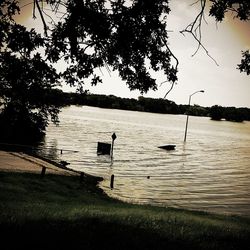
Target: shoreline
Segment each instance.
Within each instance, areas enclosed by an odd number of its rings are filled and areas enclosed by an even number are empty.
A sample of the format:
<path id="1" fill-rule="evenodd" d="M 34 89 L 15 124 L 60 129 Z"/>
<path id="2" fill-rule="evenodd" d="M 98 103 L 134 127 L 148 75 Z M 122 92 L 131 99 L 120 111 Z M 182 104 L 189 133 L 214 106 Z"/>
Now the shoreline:
<path id="1" fill-rule="evenodd" d="M 0 229 L 2 233 L 2 246 L 9 246 L 5 249 L 15 249 L 19 248 L 30 249 L 54 249 L 100 249 L 100 242 L 103 249 L 144 249 L 172 250 L 183 249 L 202 250 L 215 249 L 223 250 L 234 249 L 241 250 L 250 243 L 250 219 L 238 216 L 229 216 L 189 210 L 143 205 L 138 205 L 124 202 L 108 196 L 102 189 L 97 187 L 98 177 L 86 176 L 81 182 L 77 173 L 68 175 L 66 169 L 60 169 L 60 173 L 51 171 L 41 179 L 40 173 L 42 166 L 38 165 L 30 171 L 12 171 L 11 164 L 8 165 L 10 171 L 2 171 L 5 157 L 0 157 L 0 186 L 1 190 L 0 197 Z M 13 162 L 18 161 L 26 166 L 36 164 L 7 152 L 6 160 L 11 156 Z M 0 156 L 4 155 L 1 150 Z M 9 242 L 10 238 L 15 240 Z"/>
<path id="2" fill-rule="evenodd" d="M 114 197 L 109 195 L 101 188 L 100 184 L 103 180 L 103 178 L 99 176 L 90 175 L 82 171 L 78 171 L 67 167 L 59 163 L 41 156 L 35 154 L 20 152 L 0 150 L 0 172 L 1 170 L 1 153 L 4 152 L 8 153 L 13 156 L 24 160 L 33 164 L 37 165 L 38 168 L 36 172 L 41 174 L 42 169 L 40 168 L 45 167 L 49 170 L 49 174 L 54 173 L 52 174 L 67 175 L 78 176 L 81 182 L 85 179 L 83 178 L 88 178 L 96 183 L 95 186 L 97 190 L 101 191 L 104 197 L 107 197 L 112 200 L 126 204 L 129 204 L 137 206 L 151 206 L 156 208 L 171 209 L 180 211 L 184 211 L 204 214 L 217 216 L 236 217 L 250 219 L 250 217 L 246 215 L 227 213 L 219 213 L 208 211 L 201 210 L 197 209 L 193 209 L 173 207 L 168 207 L 159 205 L 155 205 L 144 203 L 135 203 L 128 201 L 117 198 L 119 197 Z M 22 171 L 17 171 L 25 173 L 28 172 L 33 172 L 26 169 Z M 4 169 L 8 172 L 13 172 L 10 170 Z"/>
<path id="3" fill-rule="evenodd" d="M 77 174 L 80 176 L 87 176 L 92 178 L 96 178 L 97 180 L 102 181 L 103 179 L 102 177 L 90 175 L 82 171 L 78 171 L 65 166 L 65 165 L 59 163 L 55 161 L 48 159 L 45 157 L 34 154 L 27 152 L 20 151 L 4 150 L 0 148 L 0 154 L 3 154 L 3 152 L 8 153 L 11 155 L 18 157 L 24 160 L 39 166 L 49 168 L 47 169 L 61 170 L 60 173 L 63 173 L 64 170 L 66 174 L 67 173 Z M 0 165 L 1 163 L 1 157 L 0 159 Z M 1 171 L 1 166 L 0 169 Z"/>

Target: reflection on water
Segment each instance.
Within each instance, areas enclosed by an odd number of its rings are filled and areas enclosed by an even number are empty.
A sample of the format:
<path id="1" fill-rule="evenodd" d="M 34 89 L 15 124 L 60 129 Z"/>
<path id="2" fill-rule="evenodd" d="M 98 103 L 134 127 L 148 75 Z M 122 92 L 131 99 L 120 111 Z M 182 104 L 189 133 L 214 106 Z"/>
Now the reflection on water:
<path id="1" fill-rule="evenodd" d="M 250 216 L 250 122 L 241 123 L 221 122 L 212 121 L 208 118 L 190 117 L 186 144 L 183 144 L 183 140 L 185 124 L 185 116 L 156 114 L 149 113 L 104 109 L 89 107 L 78 107 L 72 106 L 62 110 L 60 117 L 61 122 L 59 128 L 53 125 L 49 126 L 46 138 L 45 146 L 50 148 L 59 149 L 75 150 L 79 153 L 74 153 L 70 151 L 63 151 L 62 155 L 56 151 L 51 150 L 51 156 L 57 154 L 58 159 L 65 160 L 70 163 L 69 167 L 91 174 L 104 177 L 101 187 L 111 196 L 132 202 L 154 204 L 223 213 L 230 213 Z M 110 156 L 96 156 L 97 141 L 111 143 L 111 136 L 114 131 L 117 136 L 114 145 L 114 160 L 112 166 Z M 166 144 L 176 144 L 176 150 L 172 151 L 163 150 L 157 147 Z M 110 189 L 110 177 L 114 173 L 114 189 Z"/>

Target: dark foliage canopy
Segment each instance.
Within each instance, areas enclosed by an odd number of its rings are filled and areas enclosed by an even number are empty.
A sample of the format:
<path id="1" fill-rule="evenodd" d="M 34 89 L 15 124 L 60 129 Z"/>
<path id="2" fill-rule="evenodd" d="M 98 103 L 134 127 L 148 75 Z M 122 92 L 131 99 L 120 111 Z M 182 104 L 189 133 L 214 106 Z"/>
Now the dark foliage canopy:
<path id="1" fill-rule="evenodd" d="M 50 116 L 54 122 L 57 122 L 57 116 L 59 109 L 49 103 L 46 97 L 51 90 L 58 84 L 58 75 L 55 70 L 39 51 L 45 44 L 43 38 L 32 29 L 29 31 L 23 26 L 15 23 L 12 17 L 15 12 L 20 10 L 12 1 L 5 1 L 0 4 L 0 85 L 0 99 L 1 103 L 0 124 L 0 140 L 22 140 L 24 139 L 28 141 L 40 138 L 44 133 Z"/>
<path id="2" fill-rule="evenodd" d="M 14 15 L 22 11 L 19 3 L 15 0 L 5 0 L 0 3 L 0 110 L 1 128 L 0 139 L 10 136 L 14 138 L 18 135 L 37 134 L 43 134 L 50 118 L 57 124 L 59 109 L 49 101 L 50 92 L 59 85 L 60 79 L 72 86 L 77 86 L 79 91 L 83 91 L 84 83 L 89 80 L 93 86 L 102 81 L 99 73 L 104 67 L 109 72 L 116 70 L 132 91 L 136 89 L 145 94 L 150 89 L 157 90 L 158 84 L 150 72 L 155 71 L 164 72 L 167 82 L 171 83 L 173 87 L 177 80 L 178 60 L 171 51 L 168 44 L 167 17 L 170 12 L 169 0 L 30 0 L 33 5 L 33 15 L 40 15 L 44 28 L 44 35 L 38 34 L 35 29 L 28 30 L 23 26 L 14 22 Z M 210 15 L 214 16 L 217 21 L 223 21 L 227 12 L 235 13 L 235 17 L 244 21 L 249 20 L 250 8 L 249 1 L 217 0 L 210 0 L 211 4 Z M 240 71 L 249 74 L 250 70 L 250 60 L 249 51 L 245 51 L 238 67 Z M 200 0 L 202 8 L 201 12 L 192 25 L 187 26 L 190 33 L 194 32 L 193 28 L 196 21 L 201 22 L 205 5 L 210 1 L 206 0 Z M 62 61 L 67 62 L 67 67 L 59 72 L 55 70 L 55 65 Z M 48 16 L 44 10 L 45 5 L 52 10 L 52 15 Z M 59 19 L 53 18 L 61 14 Z M 203 46 L 198 38 L 199 46 Z"/>
<path id="3" fill-rule="evenodd" d="M 71 85 L 78 85 L 80 91 L 86 79 L 91 78 L 91 83 L 95 85 L 103 80 L 96 74 L 97 70 L 104 67 L 109 71 L 117 70 L 122 80 L 126 82 L 131 91 L 136 89 L 144 93 L 151 89 L 156 90 L 158 86 L 156 81 L 152 76 L 149 69 L 164 72 L 167 81 L 173 84 L 177 82 L 178 60 L 168 46 L 167 17 L 170 12 L 169 4 L 168 0 L 79 0 L 47 0 L 47 3 L 51 5 L 53 12 L 56 13 L 63 9 L 64 15 L 58 22 L 53 20 L 53 25 L 48 28 L 48 22 L 43 21 L 46 35 L 50 29 L 49 38 L 49 45 L 46 50 L 46 55 L 50 61 L 55 62 L 62 59 L 68 62 L 69 66 L 62 74 L 65 81 Z M 197 28 L 201 28 L 201 24 L 204 14 L 205 6 L 210 3 L 210 15 L 214 17 L 219 22 L 223 21 L 226 14 L 230 12 L 234 17 L 243 21 L 249 21 L 250 15 L 250 2 L 247 0 L 199 0 L 201 8 L 201 13 L 196 17 L 189 30 L 192 34 L 202 29 L 196 29 L 195 24 L 197 21 Z M 248 56 L 248 51 L 244 51 L 241 63 L 237 66 L 240 71 L 248 73 L 250 68 Z M 198 48 L 203 47 L 200 33 L 199 38 L 195 35 L 199 44 Z M 38 5 L 38 0 L 34 0 Z"/>
<path id="4" fill-rule="evenodd" d="M 175 82 L 177 79 L 177 67 L 170 64 L 173 56 L 167 44 L 168 36 L 166 26 L 166 17 L 170 10 L 166 0 L 150 1 L 134 0 L 127 4 L 128 1 L 122 0 L 115 1 L 93 0 L 69 0 L 67 1 L 61 1 L 66 9 L 66 14 L 63 20 L 57 23 L 52 29 L 50 44 L 47 48 L 46 53 L 49 60 L 56 62 L 61 58 L 71 63 L 62 76 L 70 85 L 74 85 L 79 82 L 81 87 L 81 81 L 90 77 L 92 78 L 91 83 L 94 85 L 101 81 L 101 78 L 94 73 L 96 69 L 104 67 L 109 71 L 117 70 L 122 80 L 126 81 L 127 85 L 131 90 L 138 89 L 142 93 L 146 92 L 150 89 L 157 90 L 157 85 L 156 80 L 151 77 L 147 63 L 149 62 L 150 68 L 156 71 L 163 70 L 169 82 Z"/>
<path id="5" fill-rule="evenodd" d="M 241 20 L 245 21 L 249 20 L 250 16 L 250 4 L 249 0 L 210 0 L 211 3 L 212 1 L 212 5 L 210 9 L 210 15 L 215 17 L 217 21 L 223 21 L 227 12 L 232 12 L 235 16 L 237 18 Z"/>
<path id="6" fill-rule="evenodd" d="M 241 62 L 238 66 L 238 68 L 241 72 L 245 72 L 248 76 L 250 73 L 250 57 L 249 50 L 242 52 L 243 57 L 242 58 Z"/>

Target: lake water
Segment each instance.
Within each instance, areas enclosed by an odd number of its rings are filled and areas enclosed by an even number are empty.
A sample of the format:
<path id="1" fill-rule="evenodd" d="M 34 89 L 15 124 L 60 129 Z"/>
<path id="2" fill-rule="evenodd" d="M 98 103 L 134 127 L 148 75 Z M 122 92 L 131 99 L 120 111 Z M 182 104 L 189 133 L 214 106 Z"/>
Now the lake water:
<path id="1" fill-rule="evenodd" d="M 237 123 L 222 121 L 212 121 L 208 118 L 202 117 L 189 117 L 187 141 L 183 144 L 186 116 L 180 115 L 171 115 L 97 108 L 84 106 L 80 107 L 72 106 L 63 109 L 60 115 L 60 126 L 50 125 L 47 132 L 44 152 L 51 157 L 57 157 L 70 163 L 69 167 L 97 176 L 101 176 L 105 179 L 100 185 L 108 195 L 130 202 L 199 210 L 228 214 L 235 214 L 250 216 L 250 122 Z M 97 141 L 111 143 L 111 135 L 115 132 L 117 137 L 114 143 L 113 164 L 109 156 L 97 156 Z M 167 151 L 157 147 L 165 144 L 175 144 L 177 148 L 173 151 Z M 110 190 L 110 177 L 114 173 L 114 188 Z M 54 149 L 63 149 L 63 155 Z M 65 151 L 65 149 L 79 151 L 77 152 Z"/>

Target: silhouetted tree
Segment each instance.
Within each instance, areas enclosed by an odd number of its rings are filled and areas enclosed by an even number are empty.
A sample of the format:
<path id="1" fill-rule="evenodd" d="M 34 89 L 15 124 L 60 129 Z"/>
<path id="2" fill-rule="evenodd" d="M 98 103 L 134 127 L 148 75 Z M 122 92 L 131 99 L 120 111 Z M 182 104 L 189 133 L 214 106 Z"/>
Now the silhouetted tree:
<path id="1" fill-rule="evenodd" d="M 54 106 L 49 104 L 47 97 L 49 91 L 58 84 L 58 75 L 55 70 L 48 62 L 41 53 L 39 49 L 44 46 L 44 39 L 32 29 L 29 31 L 24 27 L 15 23 L 12 17 L 19 9 L 14 1 L 5 1 L 0 4 L 0 96 L 1 102 L 0 125 L 0 140 L 35 140 L 41 137 L 44 133 L 50 116 L 54 123 L 58 121 L 57 117 L 59 109 Z"/>
<path id="2" fill-rule="evenodd" d="M 125 81 L 131 90 L 137 89 L 144 93 L 151 89 L 156 90 L 158 86 L 156 80 L 151 76 L 149 68 L 155 71 L 163 71 L 167 80 L 173 84 L 177 81 L 178 61 L 168 46 L 167 17 L 170 12 L 169 0 L 133 0 L 129 1 L 123 0 L 33 0 L 34 5 L 42 19 L 44 27 L 44 36 L 37 34 L 34 29 L 28 30 L 21 25 L 15 23 L 12 17 L 20 11 L 18 2 L 14 0 L 3 0 L 0 4 L 0 68 L 1 136 L 9 135 L 14 136 L 20 134 L 25 135 L 30 131 L 35 134 L 43 134 L 48 123 L 49 116 L 56 123 L 59 110 L 53 103 L 48 101 L 48 94 L 52 88 L 56 87 L 60 76 L 71 86 L 77 86 L 79 91 L 83 91 L 83 85 L 88 79 L 93 86 L 102 81 L 97 73 L 97 69 L 105 68 L 109 71 L 118 71 L 121 78 Z M 219 22 L 223 20 L 225 12 L 231 11 L 236 13 L 236 18 L 243 20 L 249 20 L 249 1 L 219 0 L 211 0 L 212 4 L 210 12 Z M 203 48 L 200 38 L 200 29 L 196 29 L 196 23 L 200 26 L 203 16 L 206 0 L 200 0 L 202 9 L 195 21 L 184 30 L 194 34 L 198 30 L 198 37 L 194 36 Z M 242 61 L 239 65 L 240 70 L 249 74 L 249 52 L 244 52 Z M 69 66 L 59 74 L 54 69 L 53 64 L 63 60 Z M 47 22 L 45 11 L 41 2 L 45 2 L 52 7 L 52 14 Z M 148 104 L 150 110 L 155 110 L 156 104 L 160 102 L 163 106 L 159 112 L 166 112 L 166 103 L 161 100 L 153 101 L 154 105 Z M 64 12 L 59 20 L 53 20 L 54 14 L 58 14 Z M 116 107 L 120 106 L 120 101 L 112 104 Z M 105 106 L 110 104 L 107 98 Z"/>
<path id="3" fill-rule="evenodd" d="M 120 0 L 116 1 L 104 0 L 46 0 L 47 4 L 51 4 L 53 13 L 63 11 L 64 15 L 50 27 L 45 17 L 45 12 L 39 0 L 33 0 L 34 5 L 41 17 L 44 25 L 45 38 L 36 33 L 34 29 L 29 31 L 21 25 L 14 22 L 13 17 L 20 9 L 17 1 L 3 0 L 0 5 L 0 44 L 1 48 L 0 69 L 1 88 L 0 93 L 3 110 L 1 114 L 1 125 L 4 130 L 8 129 L 9 135 L 26 134 L 18 132 L 28 127 L 26 121 L 22 127 L 19 114 L 26 115 L 27 119 L 34 129 L 37 128 L 39 134 L 44 133 L 50 115 L 53 121 L 57 121 L 58 109 L 50 105 L 44 96 L 47 91 L 57 85 L 58 75 L 52 65 L 62 60 L 68 63 L 68 68 L 59 74 L 69 86 L 77 86 L 79 91 L 83 90 L 84 81 L 90 78 L 92 86 L 102 81 L 95 70 L 104 67 L 108 70 L 117 70 L 121 78 L 125 80 L 131 90 L 138 89 L 143 93 L 151 89 L 157 89 L 157 81 L 150 76 L 149 67 L 156 71 L 162 70 L 165 74 L 168 81 L 175 82 L 178 62 L 168 47 L 168 38 L 166 26 L 166 17 L 170 10 L 166 0 L 150 1 L 135 0 L 129 1 Z M 176 60 L 175 65 L 170 64 L 171 59 Z M 13 118 L 12 122 L 7 121 Z M 13 123 L 13 127 L 8 125 Z"/>
<path id="4" fill-rule="evenodd" d="M 65 1 L 60 1 L 66 8 L 66 14 L 64 18 L 54 26 L 52 30 L 50 44 L 47 48 L 46 53 L 49 59 L 54 62 L 62 59 L 72 62 L 63 74 L 65 81 L 72 85 L 78 84 L 80 90 L 84 79 L 91 78 L 91 82 L 94 86 L 99 82 L 101 82 L 101 78 L 96 74 L 95 69 L 105 67 L 110 71 L 117 70 L 122 80 L 126 81 L 127 85 L 132 90 L 137 89 L 144 93 L 150 89 L 157 90 L 157 85 L 156 80 L 151 77 L 146 61 L 148 61 L 152 69 L 156 71 L 163 70 L 169 82 L 176 82 L 177 65 L 171 65 L 170 61 L 173 55 L 167 44 L 168 38 L 166 26 L 166 17 L 170 10 L 167 0 L 149 1 L 135 0 L 131 1 L 117 0 L 119 1 L 101 0 L 69 0 Z"/>
<path id="5" fill-rule="evenodd" d="M 189 115 L 196 116 L 207 116 L 208 114 L 208 113 L 207 109 L 198 105 L 193 105 L 189 107 L 188 111 Z"/>
<path id="6" fill-rule="evenodd" d="M 212 4 L 210 10 L 210 15 L 215 17 L 217 21 L 223 21 L 227 12 L 230 12 L 237 18 L 244 21 L 249 20 L 250 16 L 250 4 L 249 0 L 210 0 L 210 1 Z M 203 1 L 205 0 L 200 0 Z"/>
<path id="7" fill-rule="evenodd" d="M 249 50 L 248 50 L 244 52 L 242 52 L 243 57 L 240 64 L 238 64 L 238 68 L 241 72 L 245 72 L 248 76 L 250 73 L 250 57 Z"/>
<path id="8" fill-rule="evenodd" d="M 223 112 L 224 111 L 223 107 L 216 105 L 215 105 L 211 107 L 210 110 L 210 116 L 212 120 L 218 120 L 218 121 L 222 119 L 224 115 Z"/>
<path id="9" fill-rule="evenodd" d="M 224 118 L 228 121 L 238 122 L 242 122 L 244 120 L 244 116 L 243 115 L 240 111 L 240 110 L 234 107 L 226 107 L 224 110 Z"/>

